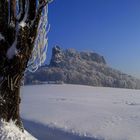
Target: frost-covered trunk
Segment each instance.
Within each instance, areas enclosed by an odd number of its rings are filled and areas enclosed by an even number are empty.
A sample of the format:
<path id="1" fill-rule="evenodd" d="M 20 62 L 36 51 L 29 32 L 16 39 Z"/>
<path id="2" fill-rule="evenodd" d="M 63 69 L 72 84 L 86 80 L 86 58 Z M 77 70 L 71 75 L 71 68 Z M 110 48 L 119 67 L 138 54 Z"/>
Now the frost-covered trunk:
<path id="1" fill-rule="evenodd" d="M 6 87 L 8 87 L 7 80 L 6 83 L 5 81 L 1 87 L 1 92 L 0 94 L 3 96 L 1 102 L 0 100 L 1 104 L 0 106 L 1 108 L 0 112 L 1 116 L 0 117 L 5 121 L 9 122 L 11 120 L 15 121 L 16 125 L 20 127 L 22 130 L 22 124 L 20 118 L 19 112 L 20 96 L 19 88 L 17 88 L 12 91 L 8 88 Z"/>
<path id="2" fill-rule="evenodd" d="M 19 113 L 20 95 L 20 87 L 23 76 L 29 60 L 31 56 L 34 44 L 37 34 L 37 30 L 41 15 L 43 7 L 47 5 L 49 0 L 38 0 L 38 4 L 37 5 L 36 0 L 0 0 L 0 120 L 8 121 L 12 120 L 16 123 L 18 127 L 22 128 L 22 125 Z"/>

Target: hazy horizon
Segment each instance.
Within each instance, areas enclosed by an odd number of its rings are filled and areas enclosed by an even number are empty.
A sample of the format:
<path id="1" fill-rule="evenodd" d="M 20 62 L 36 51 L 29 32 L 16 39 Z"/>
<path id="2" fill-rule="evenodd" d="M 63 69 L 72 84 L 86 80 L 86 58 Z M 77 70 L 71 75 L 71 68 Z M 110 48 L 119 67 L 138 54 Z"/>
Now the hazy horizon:
<path id="1" fill-rule="evenodd" d="M 49 22 L 51 26 L 51 29 L 49 33 L 49 46 L 48 52 L 50 57 L 52 47 L 57 44 L 64 48 L 74 48 L 80 51 L 94 51 L 104 56 L 109 66 L 110 66 L 123 72 L 134 76 L 140 79 L 140 66 L 139 64 L 140 56 L 139 54 L 140 50 L 140 1 L 138 0 L 95 0 L 75 0 L 77 1 L 71 0 L 54 0 L 49 6 Z"/>

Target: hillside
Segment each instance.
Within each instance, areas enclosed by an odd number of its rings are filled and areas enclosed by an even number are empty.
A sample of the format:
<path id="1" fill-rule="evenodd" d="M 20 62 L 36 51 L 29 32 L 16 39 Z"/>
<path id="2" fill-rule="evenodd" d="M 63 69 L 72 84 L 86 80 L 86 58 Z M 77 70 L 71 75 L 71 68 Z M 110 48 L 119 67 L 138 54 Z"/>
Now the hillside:
<path id="1" fill-rule="evenodd" d="M 57 46 L 52 49 L 52 57 L 49 65 L 48 66 L 44 66 L 40 68 L 34 73 L 27 73 L 26 76 L 25 80 L 25 84 L 34 84 L 45 83 L 49 81 L 51 83 L 59 83 L 76 84 L 85 85 L 96 86 L 111 87 L 126 88 L 139 89 L 140 87 L 140 80 L 137 79 L 129 75 L 123 73 L 108 66 L 106 61 L 104 57 L 94 52 L 79 52 L 73 49 L 68 49 L 64 50 L 62 49 L 58 46 Z"/>

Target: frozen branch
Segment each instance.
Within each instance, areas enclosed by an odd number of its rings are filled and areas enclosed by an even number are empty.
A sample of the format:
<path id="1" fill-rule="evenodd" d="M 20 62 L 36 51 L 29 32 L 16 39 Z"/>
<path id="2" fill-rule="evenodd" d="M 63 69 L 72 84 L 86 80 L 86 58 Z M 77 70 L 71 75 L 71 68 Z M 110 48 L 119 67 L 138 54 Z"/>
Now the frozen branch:
<path id="1" fill-rule="evenodd" d="M 14 27 L 15 26 L 16 16 L 16 0 L 10 0 L 10 25 Z"/>
<path id="2" fill-rule="evenodd" d="M 20 23 L 23 19 L 25 14 L 25 0 L 19 0 L 19 12 L 17 18 L 17 19 Z"/>
<path id="3" fill-rule="evenodd" d="M 30 6 L 29 7 L 28 16 L 28 20 L 33 20 L 35 18 L 36 12 L 36 0 L 29 0 Z"/>
<path id="4" fill-rule="evenodd" d="M 0 32 L 3 33 L 7 30 L 8 22 L 8 4 L 7 0 L 0 0 Z"/>
<path id="5" fill-rule="evenodd" d="M 41 16 L 43 8 L 50 2 L 53 0 L 39 0 L 39 4 L 37 8 L 37 12 L 36 15 L 31 24 L 31 37 L 34 36 L 36 36 L 37 32 L 37 30 Z M 34 32 L 33 33 L 33 31 L 34 31 Z M 35 38 L 34 39 L 35 41 Z M 32 42 L 31 41 L 31 43 L 32 43 Z"/>
<path id="6" fill-rule="evenodd" d="M 5 40 L 5 38 L 0 32 L 0 41 L 3 40 Z"/>

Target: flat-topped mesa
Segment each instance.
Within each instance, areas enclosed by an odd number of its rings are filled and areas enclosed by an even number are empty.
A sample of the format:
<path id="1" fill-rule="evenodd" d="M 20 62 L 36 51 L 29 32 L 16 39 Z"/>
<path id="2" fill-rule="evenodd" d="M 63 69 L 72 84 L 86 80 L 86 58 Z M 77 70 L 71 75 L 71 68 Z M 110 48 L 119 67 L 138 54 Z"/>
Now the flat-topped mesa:
<path id="1" fill-rule="evenodd" d="M 60 46 L 55 46 L 54 48 L 53 46 L 52 53 L 52 57 L 50 62 L 50 66 L 58 67 L 63 65 L 63 64 L 68 62 L 72 60 L 74 60 L 78 62 L 79 61 L 84 61 L 95 62 L 100 64 L 104 64 L 105 66 L 106 62 L 103 56 L 100 55 L 96 53 L 92 52 L 79 52 L 74 49 L 66 49 L 64 50 L 59 47 Z"/>

